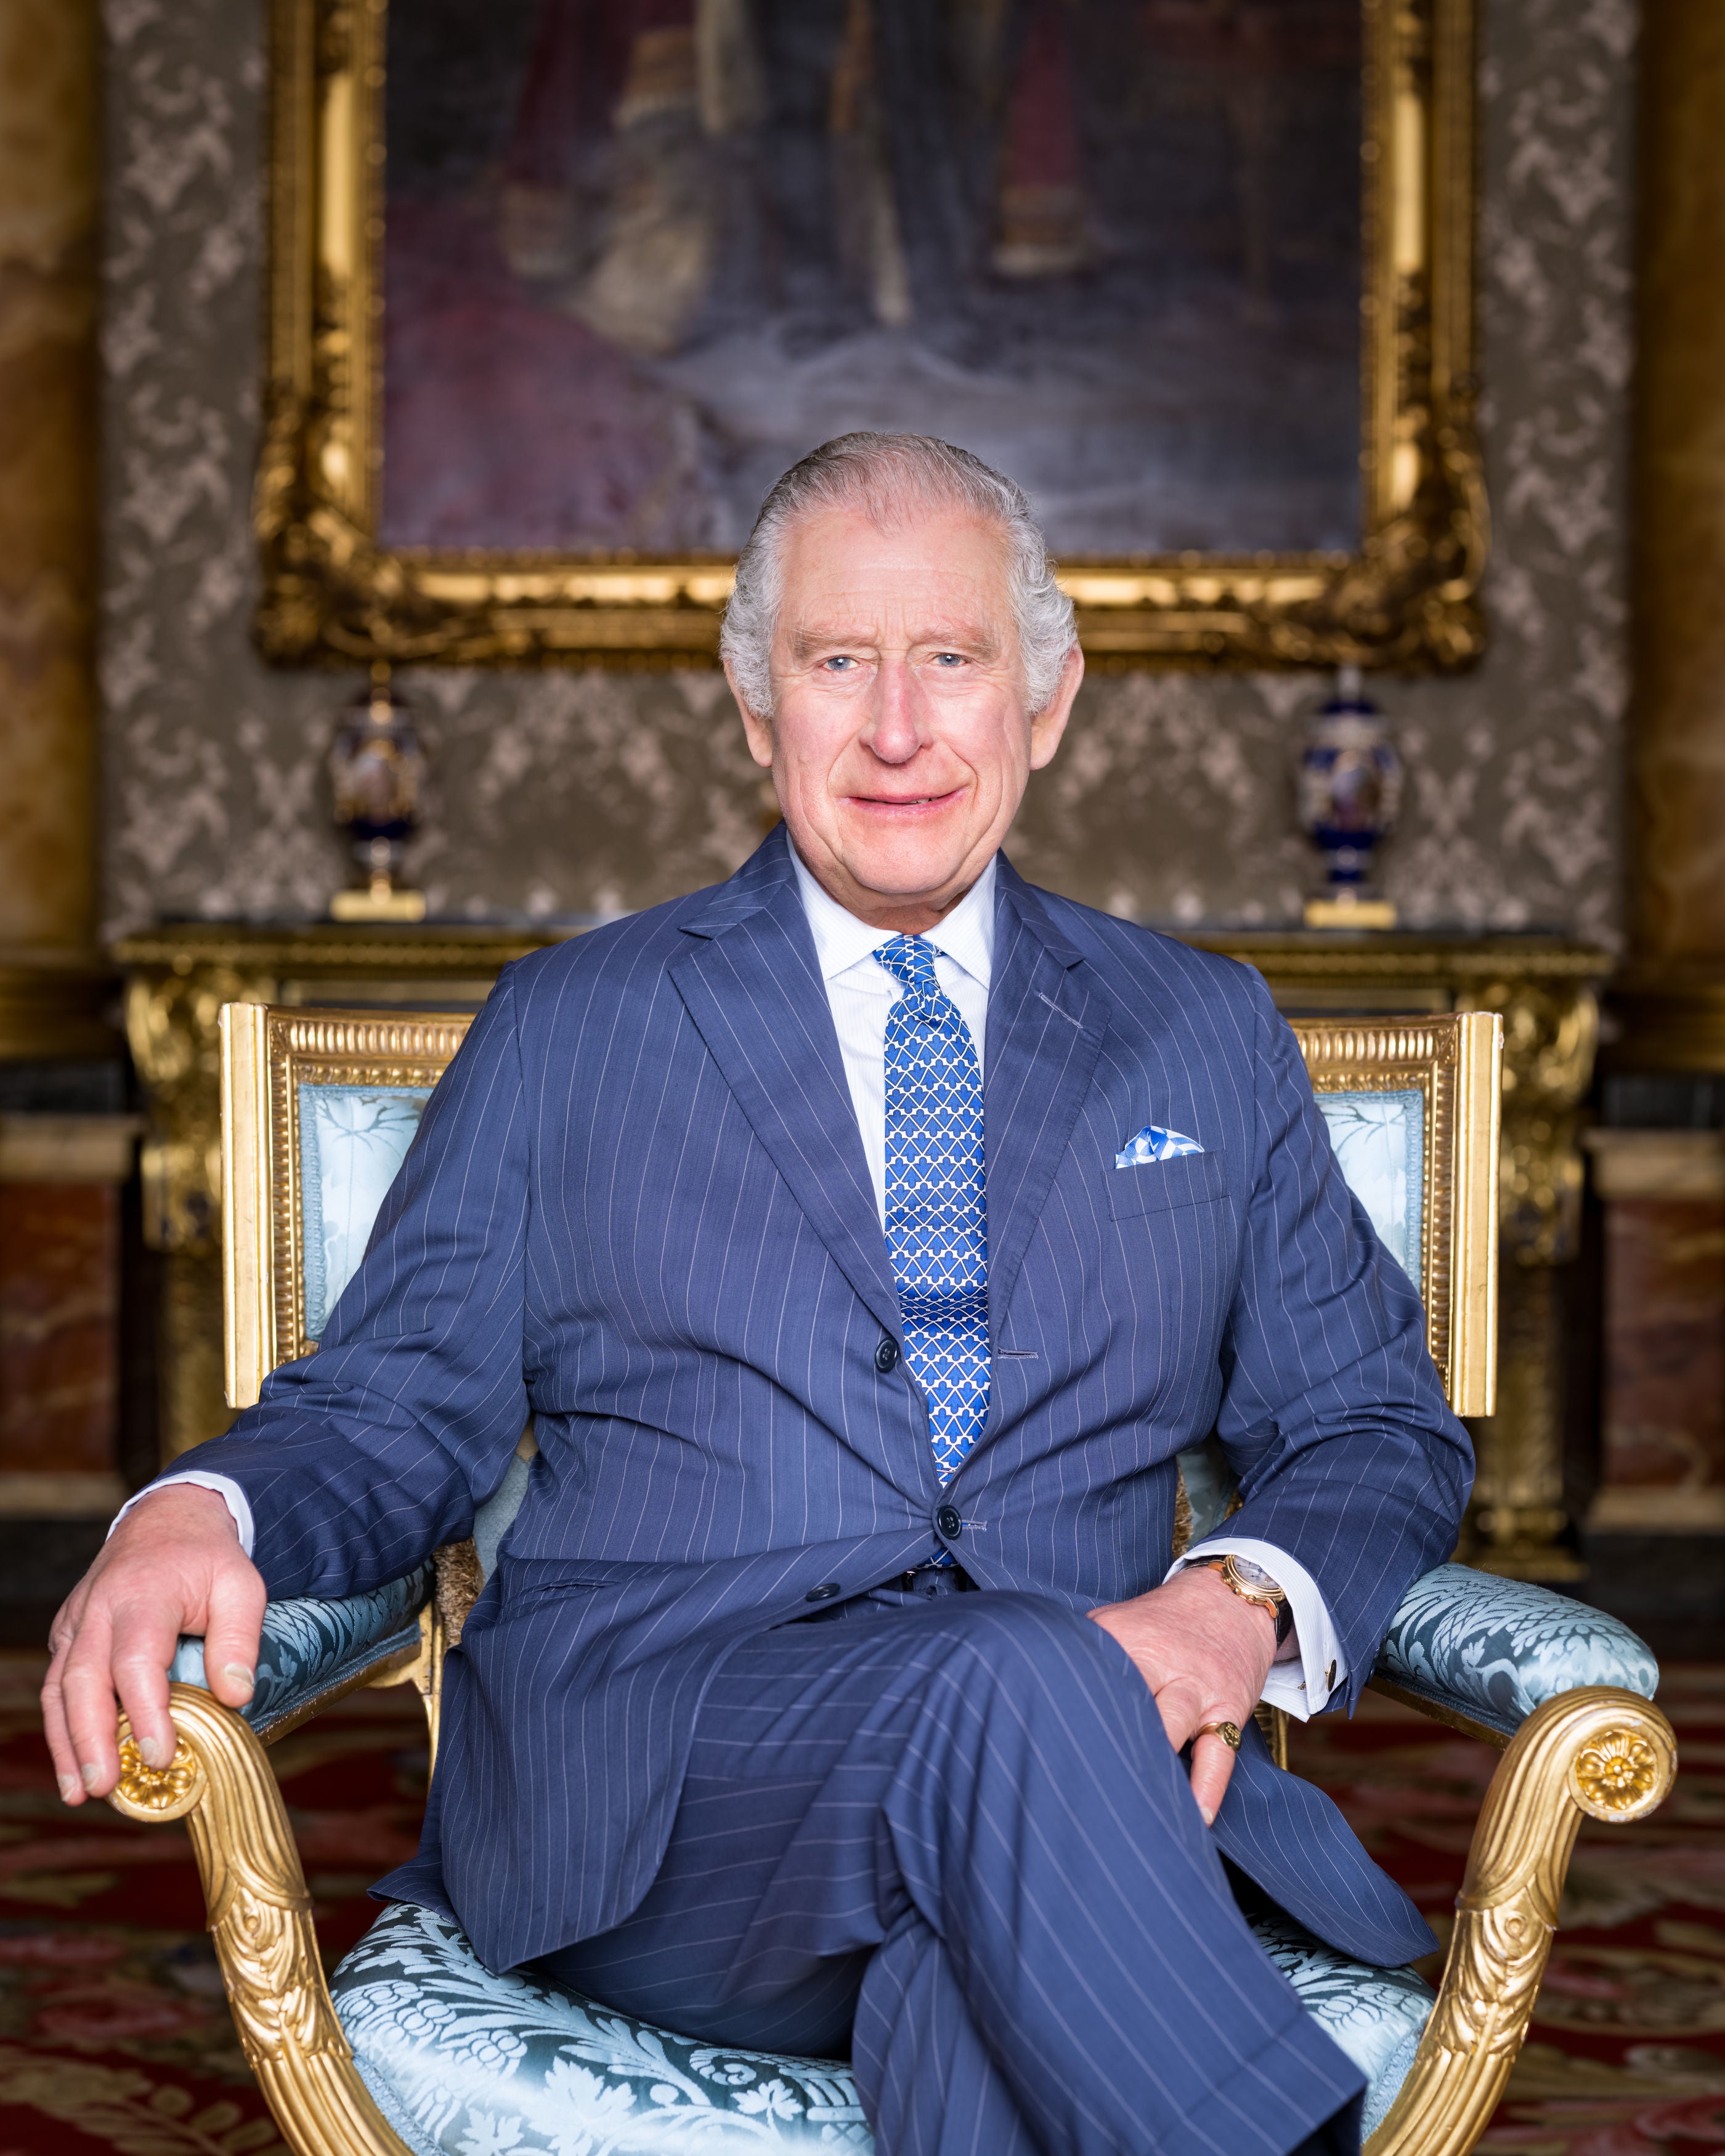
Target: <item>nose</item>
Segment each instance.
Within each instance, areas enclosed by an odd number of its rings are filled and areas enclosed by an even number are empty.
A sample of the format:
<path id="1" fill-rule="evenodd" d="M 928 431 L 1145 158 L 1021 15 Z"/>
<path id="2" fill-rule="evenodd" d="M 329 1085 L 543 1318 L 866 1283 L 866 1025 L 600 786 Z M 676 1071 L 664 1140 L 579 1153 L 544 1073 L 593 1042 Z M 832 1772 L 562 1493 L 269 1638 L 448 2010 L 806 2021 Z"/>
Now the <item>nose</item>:
<path id="1" fill-rule="evenodd" d="M 883 762 L 896 766 L 910 762 L 924 744 L 920 709 L 921 701 L 914 673 L 901 654 L 884 654 L 873 683 L 870 721 L 862 737 L 873 753 Z"/>

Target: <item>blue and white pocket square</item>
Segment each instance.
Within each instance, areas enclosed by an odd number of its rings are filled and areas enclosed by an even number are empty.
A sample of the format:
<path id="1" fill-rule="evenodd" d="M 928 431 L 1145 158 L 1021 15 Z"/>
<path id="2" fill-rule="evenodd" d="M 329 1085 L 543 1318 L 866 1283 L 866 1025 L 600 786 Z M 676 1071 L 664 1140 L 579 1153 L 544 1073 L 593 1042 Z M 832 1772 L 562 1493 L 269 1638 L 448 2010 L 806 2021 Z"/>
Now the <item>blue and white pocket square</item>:
<path id="1" fill-rule="evenodd" d="M 1147 1126 L 1133 1137 L 1115 1158 L 1116 1168 L 1122 1169 L 1159 1163 L 1182 1157 L 1203 1153 L 1206 1149 L 1195 1140 L 1182 1133 L 1157 1126 Z"/>

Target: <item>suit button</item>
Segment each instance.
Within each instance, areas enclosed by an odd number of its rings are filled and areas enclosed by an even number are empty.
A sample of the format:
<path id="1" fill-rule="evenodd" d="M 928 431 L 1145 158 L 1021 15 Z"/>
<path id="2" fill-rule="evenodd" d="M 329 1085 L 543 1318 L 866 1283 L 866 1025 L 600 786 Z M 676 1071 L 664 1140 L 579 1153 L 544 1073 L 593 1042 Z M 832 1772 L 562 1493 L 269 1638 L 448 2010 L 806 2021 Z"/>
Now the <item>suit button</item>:
<path id="1" fill-rule="evenodd" d="M 897 1342 L 890 1337 L 882 1338 L 875 1352 L 874 1360 L 878 1371 L 884 1374 L 891 1373 L 896 1366 L 901 1356 Z"/>
<path id="2" fill-rule="evenodd" d="M 949 1539 L 957 1539 L 962 1532 L 963 1521 L 956 1508 L 948 1504 L 939 1508 L 935 1517 L 935 1523 L 941 1534 Z"/>
<path id="3" fill-rule="evenodd" d="M 813 1603 L 828 1600 L 839 1594 L 842 1591 L 840 1584 L 834 1582 L 822 1584 L 808 1592 L 805 1596 L 805 1600 Z"/>

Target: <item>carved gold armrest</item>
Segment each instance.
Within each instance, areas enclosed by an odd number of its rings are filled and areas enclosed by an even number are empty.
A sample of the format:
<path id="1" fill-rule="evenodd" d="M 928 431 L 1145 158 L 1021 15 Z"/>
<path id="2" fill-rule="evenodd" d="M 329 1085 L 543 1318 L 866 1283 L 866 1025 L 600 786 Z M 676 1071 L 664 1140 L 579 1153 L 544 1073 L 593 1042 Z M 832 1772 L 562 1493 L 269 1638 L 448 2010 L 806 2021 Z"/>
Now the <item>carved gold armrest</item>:
<path id="1" fill-rule="evenodd" d="M 121 1777 L 109 1801 L 127 1817 L 151 1824 L 186 1818 L 206 1897 L 208 1920 L 243 2049 L 285 2138 L 297 2156 L 412 2156 L 378 2112 L 358 2073 L 331 2002 L 314 1933 L 311 1901 L 281 1794 L 261 1743 L 241 1717 L 198 1687 L 177 1683 L 170 1686 L 170 1711 L 180 1738 L 173 1760 L 159 1773 L 144 1766 L 124 1719 L 121 1726 Z"/>
<path id="2" fill-rule="evenodd" d="M 1549 1953 L 1568 1865 L 1583 1815 L 1619 1825 L 1643 1817 L 1664 1800 L 1676 1776 L 1676 1743 L 1666 1717 L 1644 1699 L 1615 1686 L 1592 1686 L 1558 1696 L 1529 1716 L 1507 1748 L 1488 1789 L 1473 1840 L 1437 2002 L 1397 2101 L 1367 2144 L 1367 2156 L 1466 2156 L 1491 2117 L 1524 2037 Z"/>

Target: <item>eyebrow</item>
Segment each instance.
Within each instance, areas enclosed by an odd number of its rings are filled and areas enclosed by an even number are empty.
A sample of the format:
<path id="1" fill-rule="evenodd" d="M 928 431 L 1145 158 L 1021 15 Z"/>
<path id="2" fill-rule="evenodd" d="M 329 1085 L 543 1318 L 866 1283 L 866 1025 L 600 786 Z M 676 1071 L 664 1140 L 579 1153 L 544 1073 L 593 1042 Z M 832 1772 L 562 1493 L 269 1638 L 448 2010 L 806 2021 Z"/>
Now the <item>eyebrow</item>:
<path id="1" fill-rule="evenodd" d="M 798 628 L 790 631 L 788 639 L 792 662 L 800 664 L 824 650 L 849 647 L 874 648 L 876 640 L 871 632 L 860 633 L 836 629 Z M 999 645 L 993 633 L 977 626 L 960 629 L 927 630 L 912 638 L 912 648 L 963 649 L 986 660 L 999 656 Z"/>

